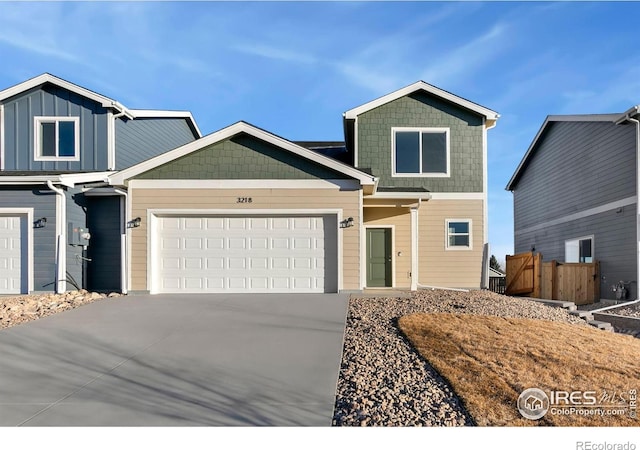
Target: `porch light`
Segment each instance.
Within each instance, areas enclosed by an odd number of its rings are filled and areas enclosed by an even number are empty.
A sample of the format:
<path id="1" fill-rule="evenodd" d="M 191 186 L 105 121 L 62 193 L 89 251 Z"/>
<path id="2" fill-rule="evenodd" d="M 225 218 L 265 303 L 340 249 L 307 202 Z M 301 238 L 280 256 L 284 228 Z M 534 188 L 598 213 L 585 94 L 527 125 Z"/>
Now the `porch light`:
<path id="1" fill-rule="evenodd" d="M 353 227 L 354 225 L 354 221 L 353 217 L 350 217 L 340 222 L 340 228 L 344 228 Z"/>
<path id="2" fill-rule="evenodd" d="M 38 219 L 35 221 L 33 223 L 34 228 L 44 228 L 47 221 L 46 217 L 41 217 L 43 218 Z"/>
<path id="3" fill-rule="evenodd" d="M 135 228 L 140 226 L 141 222 L 141 218 L 139 217 L 136 218 L 132 220 L 127 223 L 127 228 Z"/>

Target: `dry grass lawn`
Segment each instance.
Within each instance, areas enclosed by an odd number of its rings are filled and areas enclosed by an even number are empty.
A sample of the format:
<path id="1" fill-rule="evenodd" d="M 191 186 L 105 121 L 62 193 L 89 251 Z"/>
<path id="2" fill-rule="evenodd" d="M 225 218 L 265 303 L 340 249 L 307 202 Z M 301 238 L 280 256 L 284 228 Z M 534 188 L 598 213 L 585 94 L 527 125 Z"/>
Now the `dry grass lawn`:
<path id="1" fill-rule="evenodd" d="M 419 313 L 402 317 L 399 321 L 400 329 L 424 358 L 446 379 L 464 402 L 467 409 L 479 426 L 639 426 L 640 420 L 629 417 L 628 413 L 622 416 L 552 415 L 549 411 L 542 419 L 535 421 L 523 418 L 516 408 L 517 398 L 524 389 L 535 387 L 544 390 L 548 395 L 550 391 L 596 391 L 599 401 L 602 394 L 622 394 L 628 403 L 630 389 L 640 390 L 640 340 L 629 336 L 606 332 L 590 327 L 538 320 L 455 314 L 431 314 Z"/>

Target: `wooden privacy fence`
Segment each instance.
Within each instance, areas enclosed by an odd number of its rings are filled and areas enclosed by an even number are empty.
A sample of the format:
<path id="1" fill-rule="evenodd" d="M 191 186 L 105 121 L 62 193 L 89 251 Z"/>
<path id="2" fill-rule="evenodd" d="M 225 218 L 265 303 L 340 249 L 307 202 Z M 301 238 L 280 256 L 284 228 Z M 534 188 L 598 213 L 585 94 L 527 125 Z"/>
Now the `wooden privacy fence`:
<path id="1" fill-rule="evenodd" d="M 506 257 L 506 294 L 573 302 L 579 305 L 592 303 L 600 300 L 600 288 L 599 265 L 598 261 L 591 263 L 560 263 L 554 260 L 547 262 L 542 262 L 542 255 L 528 252 Z"/>

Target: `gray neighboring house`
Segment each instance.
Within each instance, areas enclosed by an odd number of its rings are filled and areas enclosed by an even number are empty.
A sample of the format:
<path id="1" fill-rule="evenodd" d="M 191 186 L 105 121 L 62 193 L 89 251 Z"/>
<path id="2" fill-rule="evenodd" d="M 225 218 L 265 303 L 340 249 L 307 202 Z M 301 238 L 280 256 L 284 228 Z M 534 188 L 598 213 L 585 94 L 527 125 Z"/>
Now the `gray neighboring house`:
<path id="1" fill-rule="evenodd" d="M 638 119 L 640 106 L 636 106 L 623 113 L 594 115 L 556 115 L 547 117 L 506 187 L 514 196 L 514 244 L 516 253 L 534 250 L 541 253 L 545 260 L 556 260 L 560 262 L 583 262 L 600 261 L 601 299 L 616 299 L 616 293 L 612 288 L 620 281 L 628 282 L 629 298 L 638 298 L 639 245 L 638 172 L 640 144 L 640 133 Z"/>
<path id="2" fill-rule="evenodd" d="M 43 74 L 0 91 L 0 294 L 20 294 L 45 291 L 63 292 L 76 286 L 99 291 L 123 291 L 126 272 L 124 253 L 125 244 L 126 190 L 109 186 L 106 181 L 110 174 L 197 139 L 202 136 L 190 112 L 130 109 L 116 101 L 50 74 Z"/>

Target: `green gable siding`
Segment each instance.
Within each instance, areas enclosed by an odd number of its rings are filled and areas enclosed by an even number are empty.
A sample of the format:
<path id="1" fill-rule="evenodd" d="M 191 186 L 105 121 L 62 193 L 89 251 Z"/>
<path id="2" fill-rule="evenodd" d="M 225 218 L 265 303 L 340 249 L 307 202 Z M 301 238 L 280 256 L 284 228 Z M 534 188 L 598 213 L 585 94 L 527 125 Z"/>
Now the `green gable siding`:
<path id="1" fill-rule="evenodd" d="M 410 187 L 423 187 L 432 192 L 483 192 L 483 121 L 481 116 L 422 92 L 416 92 L 383 105 L 358 116 L 357 132 L 358 146 L 358 167 L 372 169 L 374 175 L 380 177 L 379 186 Z M 392 127 L 448 127 L 450 131 L 450 178 L 409 177 L 391 177 L 392 140 L 391 131 Z"/>
<path id="2" fill-rule="evenodd" d="M 240 134 L 224 141 L 211 145 L 139 175 L 137 179 L 345 179 L 346 175 L 336 172 L 321 165 L 265 142 L 245 134 Z"/>

